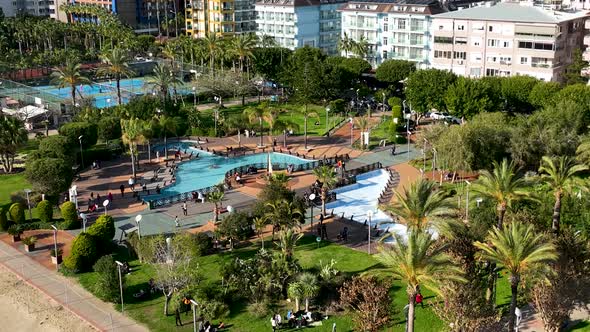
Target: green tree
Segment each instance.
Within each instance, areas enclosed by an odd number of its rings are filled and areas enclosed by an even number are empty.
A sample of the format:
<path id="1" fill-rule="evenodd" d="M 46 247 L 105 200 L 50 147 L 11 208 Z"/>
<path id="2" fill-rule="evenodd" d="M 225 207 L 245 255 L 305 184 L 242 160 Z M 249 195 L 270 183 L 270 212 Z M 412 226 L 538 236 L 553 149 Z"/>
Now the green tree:
<path id="1" fill-rule="evenodd" d="M 446 107 L 450 113 L 460 118 L 465 117 L 470 118 L 478 113 L 494 111 L 494 106 L 491 99 L 489 98 L 490 90 L 486 84 L 480 80 L 462 77 L 458 77 L 454 84 L 449 87 L 444 97 Z"/>
<path id="2" fill-rule="evenodd" d="M 417 112 L 419 116 L 418 120 L 426 113 L 434 109 L 441 111 L 445 109 L 444 97 L 446 92 L 456 79 L 456 75 L 448 71 L 435 69 L 428 69 L 426 70 L 418 70 L 411 73 L 407 78 L 405 91 L 406 95 L 406 99 L 411 109 Z"/>
<path id="3" fill-rule="evenodd" d="M 338 57 L 330 57 L 326 60 L 333 59 L 338 60 L 339 65 L 352 75 L 355 78 L 359 78 L 362 74 L 370 71 L 372 67 L 371 67 L 370 63 L 363 59 L 356 58 Z"/>
<path id="4" fill-rule="evenodd" d="M 43 222 L 47 223 L 51 223 L 53 219 L 53 205 L 47 200 L 43 200 L 37 204 L 37 210 L 39 217 L 39 219 Z"/>
<path id="5" fill-rule="evenodd" d="M 62 125 L 59 129 L 59 134 L 67 138 L 69 143 L 69 147 L 79 146 L 79 139 L 82 135 L 82 145 L 84 148 L 88 148 L 96 144 L 98 136 L 97 126 L 93 124 L 84 122 L 71 122 Z"/>
<path id="6" fill-rule="evenodd" d="M 94 293 L 101 299 L 110 302 L 117 302 L 119 299 L 119 289 L 120 285 L 119 282 L 118 268 L 112 255 L 104 255 L 96 261 L 97 262 L 93 265 L 93 269 L 96 273 L 97 278 L 94 284 L 93 283 Z M 125 275 L 122 273 L 122 283 L 125 284 Z"/>
<path id="7" fill-rule="evenodd" d="M 147 77 L 145 84 L 153 90 L 157 91 L 161 98 L 164 103 L 167 101 L 169 94 L 169 89 L 174 88 L 182 84 L 181 80 L 173 73 L 172 68 L 166 65 L 159 64 L 154 68 L 152 76 Z"/>
<path id="8" fill-rule="evenodd" d="M 529 97 L 532 90 L 538 84 L 539 80 L 530 76 L 512 76 L 510 77 L 503 77 L 501 80 L 501 86 L 502 98 L 504 99 L 508 111 L 518 113 L 527 113 L 533 110 L 533 107 L 530 102 Z"/>
<path id="9" fill-rule="evenodd" d="M 247 213 L 233 212 L 235 213 L 230 213 L 218 224 L 217 229 L 219 231 L 220 235 L 230 240 L 230 248 L 233 250 L 234 240 L 245 240 L 252 235 L 252 221 L 248 217 Z"/>
<path id="10" fill-rule="evenodd" d="M 74 164 L 75 156 L 76 149 L 71 146 L 68 138 L 60 135 L 48 136 L 50 137 L 43 138 L 39 144 L 38 150 L 30 153 L 27 161 L 35 159 L 46 158 L 56 158 L 61 160 L 67 163 L 68 167 L 70 167 Z"/>
<path id="11" fill-rule="evenodd" d="M 416 67 L 414 62 L 403 60 L 387 60 L 382 63 L 379 66 L 376 70 L 376 78 L 380 81 L 390 83 L 397 84 L 409 77 L 412 72 L 416 70 Z"/>
<path id="12" fill-rule="evenodd" d="M 433 219 L 443 214 L 448 213 L 453 206 L 448 198 L 448 194 L 438 187 L 436 183 L 425 179 L 419 179 L 411 184 L 409 187 L 404 188 L 402 192 L 395 192 L 396 201 L 385 208 L 385 209 L 401 217 L 407 226 L 409 231 L 419 232 L 420 231 L 426 231 L 428 227 L 432 225 Z"/>
<path id="13" fill-rule="evenodd" d="M 0 206 L 0 230 L 4 231 L 8 231 L 9 228 L 15 224 L 7 217 L 7 207 L 6 205 L 4 206 Z"/>
<path id="14" fill-rule="evenodd" d="M 51 75 L 52 79 L 52 84 L 56 85 L 60 88 L 70 87 L 71 91 L 72 105 L 76 107 L 76 87 L 83 84 L 91 84 L 90 80 L 82 74 L 81 69 L 81 64 L 71 61 L 67 61 L 65 67 L 61 68 L 56 67 Z"/>
<path id="15" fill-rule="evenodd" d="M 73 175 L 71 165 L 66 160 L 55 158 L 41 158 L 39 159 L 35 159 L 27 160 L 25 174 L 25 176 L 32 185 L 34 190 L 39 193 L 43 193 L 47 195 L 55 197 L 68 189 L 73 179 Z"/>
<path id="16" fill-rule="evenodd" d="M 361 35 L 359 39 L 360 40 L 354 41 L 354 43 L 352 49 L 352 53 L 353 53 L 360 58 L 364 58 L 367 56 L 369 49 L 369 42 L 367 38 L 363 35 Z"/>
<path id="17" fill-rule="evenodd" d="M 259 145 L 262 146 L 264 145 L 263 140 L 263 121 L 269 122 L 272 116 L 271 111 L 266 102 L 264 102 L 256 106 L 249 107 L 244 110 L 244 114 L 252 124 L 254 121 L 258 121 L 260 130 L 260 141 Z"/>
<path id="18" fill-rule="evenodd" d="M 301 283 L 297 281 L 294 281 L 289 284 L 287 291 L 289 298 L 293 299 L 295 303 L 295 306 L 294 311 L 299 313 L 300 309 L 300 299 L 303 298 L 303 288 Z"/>
<path id="19" fill-rule="evenodd" d="M 98 129 L 98 137 L 103 141 L 107 141 L 121 138 L 122 135 L 121 120 L 119 117 L 113 116 L 108 116 L 104 117 L 102 116 L 97 125 Z"/>
<path id="20" fill-rule="evenodd" d="M 219 209 L 222 205 L 222 202 L 224 198 L 224 194 L 222 191 L 216 190 L 218 191 L 213 191 L 208 194 L 206 199 L 210 202 L 214 204 L 213 215 L 215 224 L 216 223 L 217 223 L 219 215 Z"/>
<path id="21" fill-rule="evenodd" d="M 319 119 L 319 115 L 315 112 L 308 109 L 308 106 L 306 102 L 303 107 L 296 111 L 304 117 L 304 149 L 308 150 L 307 149 L 307 144 L 308 140 L 307 137 L 308 119 L 310 118 L 314 118 Z"/>
<path id="22" fill-rule="evenodd" d="M 285 230 L 293 228 L 297 226 L 304 221 L 303 211 L 293 202 L 283 199 L 267 202 L 264 204 L 268 210 L 264 217 L 267 219 L 269 224 L 273 225 L 273 238 L 275 230 Z"/>
<path id="23" fill-rule="evenodd" d="M 73 241 L 70 253 L 64 260 L 64 266 L 70 270 L 77 272 L 82 272 L 87 270 L 94 264 L 97 259 L 97 249 L 94 237 L 86 233 L 80 233 Z"/>
<path id="24" fill-rule="evenodd" d="M 293 255 L 297 242 L 303 237 L 303 233 L 296 233 L 292 228 L 288 228 L 283 230 L 279 233 L 279 241 L 276 246 L 280 249 L 283 254 L 287 259 L 291 259 Z"/>
<path id="25" fill-rule="evenodd" d="M 561 89 L 561 85 L 556 82 L 549 82 L 539 81 L 532 89 L 529 96 L 529 103 L 537 108 L 541 108 L 546 107 L 554 103 L 555 97 Z"/>
<path id="26" fill-rule="evenodd" d="M 8 211 L 8 213 L 12 222 L 18 224 L 24 224 L 26 220 L 25 215 L 25 207 L 20 203 L 13 203 L 10 207 Z"/>
<path id="27" fill-rule="evenodd" d="M 143 129 L 144 125 L 143 121 L 135 118 L 127 120 L 121 120 L 121 126 L 123 133 L 123 142 L 129 146 L 129 150 L 131 158 L 132 174 L 133 179 L 137 178 L 136 177 L 136 172 L 137 144 L 144 142 Z"/>
<path id="28" fill-rule="evenodd" d="M 326 204 L 327 196 L 330 190 L 333 189 L 337 182 L 337 176 L 336 172 L 332 166 L 326 166 L 321 166 L 313 170 L 313 174 L 316 178 L 316 179 L 322 183 L 321 193 L 322 207 L 321 213 L 326 216 Z"/>
<path id="29" fill-rule="evenodd" d="M 541 162 L 541 166 L 538 173 L 542 173 L 541 178 L 552 190 L 554 195 L 555 201 L 553 209 L 552 224 L 552 229 L 555 234 L 559 234 L 560 230 L 560 225 L 562 202 L 563 195 L 571 192 L 572 188 L 577 185 L 580 186 L 579 173 L 588 169 L 588 166 L 577 164 L 574 159 L 564 156 L 553 158 L 544 156 Z"/>
<path id="30" fill-rule="evenodd" d="M 284 63 L 287 63 L 292 51 L 288 49 L 280 47 L 261 48 L 253 49 L 253 55 L 252 62 L 255 73 L 260 76 L 266 79 L 276 81 L 280 78 Z"/>
<path id="31" fill-rule="evenodd" d="M 517 222 L 512 222 L 511 224 L 505 225 L 500 229 L 496 227 L 490 231 L 485 243 L 477 241 L 473 244 L 481 251 L 480 256 L 484 259 L 495 263 L 506 269 L 510 273 L 511 297 L 511 302 L 509 312 L 510 317 L 508 331 L 514 331 L 516 318 L 515 311 L 517 303 L 518 287 L 522 278 L 526 276 L 533 276 L 546 275 L 550 273 L 550 265 L 546 264 L 556 260 L 558 256 L 554 245 L 545 238 L 544 234 L 540 234 L 534 230 L 532 225 L 527 225 Z"/>
<path id="32" fill-rule="evenodd" d="M 97 75 L 105 76 L 114 77 L 116 84 L 118 104 L 121 105 L 122 101 L 120 83 L 121 79 L 130 77 L 134 74 L 133 70 L 128 66 L 129 58 L 126 50 L 116 47 L 101 56 L 102 61 L 107 65 L 99 68 L 97 71 Z"/>
<path id="33" fill-rule="evenodd" d="M 429 233 L 418 231 L 409 231 L 407 240 L 394 233 L 394 242 L 392 246 L 385 247 L 381 247 L 378 258 L 381 263 L 391 270 L 394 278 L 398 278 L 407 284 L 406 292 L 408 296 L 409 306 L 407 322 L 407 331 L 414 332 L 415 301 L 420 287 L 424 286 L 438 294 L 439 290 L 439 283 L 446 281 L 456 281 L 460 282 L 464 281 L 462 276 L 463 272 L 459 267 L 455 266 L 450 256 L 444 253 L 446 245 L 437 245 L 435 240 L 431 238 Z"/>
<path id="34" fill-rule="evenodd" d="M 301 283 L 302 289 L 302 294 L 305 301 L 305 311 L 309 313 L 309 308 L 310 300 L 317 296 L 319 292 L 318 280 L 317 276 L 309 272 L 302 272 L 298 277 L 299 282 Z"/>
<path id="35" fill-rule="evenodd" d="M 355 42 L 352 38 L 348 36 L 346 32 L 344 32 L 344 35 L 338 41 L 337 47 L 340 52 L 344 52 L 344 56 L 348 59 L 348 53 L 352 53 L 354 49 L 355 43 Z"/>
<path id="36" fill-rule="evenodd" d="M 113 217 L 109 215 L 102 215 L 97 218 L 94 224 L 87 229 L 87 233 L 95 237 L 97 243 L 101 252 L 108 252 L 112 244 L 113 239 L 115 235 L 115 226 Z"/>
<path id="37" fill-rule="evenodd" d="M 566 84 L 570 85 L 575 84 L 586 84 L 588 80 L 586 77 L 582 76 L 582 70 L 588 67 L 588 62 L 584 60 L 583 55 L 581 49 L 578 48 L 573 51 L 572 58 L 573 58 L 572 63 L 567 66 L 565 76 L 564 74 L 566 80 Z"/>
<path id="38" fill-rule="evenodd" d="M 6 115 L 0 115 L 0 158 L 4 172 L 11 173 L 13 169 L 14 159 L 17 154 L 17 148 L 23 144 L 28 140 L 27 132 L 24 127 L 24 123 L 15 117 L 10 117 Z"/>

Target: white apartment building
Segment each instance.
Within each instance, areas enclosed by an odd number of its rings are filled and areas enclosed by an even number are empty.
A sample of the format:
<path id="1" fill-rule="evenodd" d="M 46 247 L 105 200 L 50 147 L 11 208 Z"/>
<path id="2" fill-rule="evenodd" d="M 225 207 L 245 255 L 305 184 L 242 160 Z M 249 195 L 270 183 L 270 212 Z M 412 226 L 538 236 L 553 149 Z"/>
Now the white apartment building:
<path id="1" fill-rule="evenodd" d="M 401 1 L 355 0 L 341 7 L 342 17 L 342 36 L 346 35 L 356 41 L 360 40 L 362 35 L 369 42 L 369 49 L 366 59 L 375 67 L 387 59 L 397 59 L 413 61 L 423 68 L 430 66 L 429 56 L 432 43 L 432 37 L 429 31 L 432 23 L 432 15 L 444 12 L 439 2 L 435 0 L 405 0 Z M 343 51 L 341 55 L 346 55 Z"/>
<path id="2" fill-rule="evenodd" d="M 584 49 L 585 22 L 588 12 L 580 11 L 554 11 L 535 6 L 513 3 L 498 3 L 498 4 L 472 8 L 435 15 L 432 22 L 433 48 L 431 52 L 432 67 L 451 71 L 459 75 L 472 77 L 495 76 L 528 75 L 542 80 L 561 82 L 566 68 L 572 61 L 572 53 L 576 48 Z"/>
<path id="3" fill-rule="evenodd" d="M 341 18 L 337 8 L 346 0 L 258 0 L 255 7 L 257 28 L 256 32 L 259 37 L 268 36 L 273 37 L 278 45 L 292 50 L 296 48 L 305 46 L 318 47 L 325 53 L 331 55 L 337 54 L 337 44 L 340 34 L 340 26 Z"/>

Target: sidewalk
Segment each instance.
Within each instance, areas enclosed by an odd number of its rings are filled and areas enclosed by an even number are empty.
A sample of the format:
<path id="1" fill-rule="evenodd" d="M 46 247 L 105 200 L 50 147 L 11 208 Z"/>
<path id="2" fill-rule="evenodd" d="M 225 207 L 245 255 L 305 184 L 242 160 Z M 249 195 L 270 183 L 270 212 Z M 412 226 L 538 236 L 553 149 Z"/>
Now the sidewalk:
<path id="1" fill-rule="evenodd" d="M 60 304 L 65 308 L 100 331 L 119 331 L 142 332 L 149 330 L 114 309 L 112 304 L 103 302 L 92 295 L 76 283 L 58 274 L 54 271 L 48 269 L 35 262 L 24 254 L 4 243 L 0 241 L 0 263 L 30 285 L 43 293 Z"/>

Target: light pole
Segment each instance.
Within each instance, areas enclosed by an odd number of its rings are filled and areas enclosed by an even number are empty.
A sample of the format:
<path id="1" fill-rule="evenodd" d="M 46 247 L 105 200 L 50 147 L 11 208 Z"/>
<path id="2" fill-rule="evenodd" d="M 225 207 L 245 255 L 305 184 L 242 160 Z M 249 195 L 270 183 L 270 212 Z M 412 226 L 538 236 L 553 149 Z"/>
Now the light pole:
<path id="1" fill-rule="evenodd" d="M 83 153 L 83 149 L 82 142 L 83 135 L 82 135 L 78 137 L 80 145 L 81 164 L 81 169 L 84 169 Z"/>
<path id="2" fill-rule="evenodd" d="M 24 191 L 26 195 L 28 209 L 29 213 L 29 218 L 31 222 L 32 220 L 32 212 L 30 204 L 30 200 L 29 196 L 32 191 L 31 189 L 24 189 Z"/>
<path id="3" fill-rule="evenodd" d="M 470 220 L 469 219 L 469 188 L 471 184 L 468 180 L 465 180 L 466 184 L 467 184 L 466 191 L 466 221 Z"/>
<path id="4" fill-rule="evenodd" d="M 371 247 L 370 249 L 371 241 L 371 224 L 373 213 L 374 212 L 370 210 L 367 212 L 368 220 L 368 253 L 370 256 L 371 252 Z"/>
<path id="5" fill-rule="evenodd" d="M 196 87 L 194 86 L 192 87 L 193 95 L 193 103 L 195 110 L 196 108 Z"/>
<path id="6" fill-rule="evenodd" d="M 103 203 L 103 204 L 105 211 L 104 210 L 105 214 L 106 216 L 108 211 L 107 205 L 108 206 L 110 202 L 107 198 Z"/>
<path id="7" fill-rule="evenodd" d="M 171 265 L 172 261 L 170 253 L 171 249 L 171 244 L 172 240 L 171 237 L 167 237 L 165 240 L 167 247 L 167 258 L 166 263 Z"/>
<path id="8" fill-rule="evenodd" d="M 354 142 L 353 133 L 354 124 L 353 123 L 353 118 L 351 118 L 353 117 L 349 118 L 350 130 L 350 144 L 352 148 Z"/>
<path id="9" fill-rule="evenodd" d="M 191 305 L 192 303 L 193 315 L 193 331 L 196 332 L 197 332 L 196 317 L 196 307 L 198 304 L 197 302 L 192 299 L 190 299 Z"/>
<path id="10" fill-rule="evenodd" d="M 437 152 L 435 148 L 433 147 L 432 149 L 433 153 L 432 170 L 432 175 L 434 181 L 435 179 L 436 162 L 437 160 Z"/>
<path id="11" fill-rule="evenodd" d="M 312 194 L 310 194 L 308 198 L 310 202 L 310 208 L 311 206 L 310 215 L 310 221 L 311 227 L 313 230 L 313 209 L 314 205 L 313 201 L 315 200 L 316 196 L 313 192 Z"/>
<path id="12" fill-rule="evenodd" d="M 56 259 L 58 255 L 57 242 L 57 230 L 58 230 L 56 226 L 55 225 L 51 225 L 52 229 L 53 229 L 54 237 L 54 252 Z M 60 268 L 59 267 L 59 261 L 56 260 L 56 269 Z"/>
<path id="13" fill-rule="evenodd" d="M 69 197 L 70 201 L 74 203 L 76 207 L 76 209 L 78 209 L 77 192 L 77 187 L 78 186 L 74 185 L 69 189 Z"/>
<path id="14" fill-rule="evenodd" d="M 121 312 L 125 311 L 124 310 L 123 292 L 122 283 L 122 275 L 121 268 L 125 265 L 119 261 L 115 261 L 118 267 L 119 281 L 120 288 L 121 306 Z"/>
<path id="15" fill-rule="evenodd" d="M 82 218 L 83 224 L 83 232 L 86 232 L 87 216 L 85 213 L 80 213 L 80 218 Z"/>
<path id="16" fill-rule="evenodd" d="M 476 197 L 476 205 L 479 209 L 481 202 L 483 202 L 483 199 L 478 197 L 477 199 Z"/>
<path id="17" fill-rule="evenodd" d="M 135 217 L 136 224 L 137 222 L 138 232 L 138 236 L 141 241 L 141 232 L 140 223 L 142 219 L 142 215 L 140 214 Z"/>
<path id="18" fill-rule="evenodd" d="M 330 107 L 329 106 L 325 108 L 326 112 L 326 132 L 328 132 L 328 128 L 329 116 Z"/>

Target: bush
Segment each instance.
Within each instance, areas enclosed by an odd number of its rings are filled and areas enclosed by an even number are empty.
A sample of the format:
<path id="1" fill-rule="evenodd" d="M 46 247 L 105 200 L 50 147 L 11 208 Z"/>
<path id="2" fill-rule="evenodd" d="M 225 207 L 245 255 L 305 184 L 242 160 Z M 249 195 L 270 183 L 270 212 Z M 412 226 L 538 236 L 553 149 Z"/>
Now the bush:
<path id="1" fill-rule="evenodd" d="M 98 125 L 98 136 L 101 140 L 106 141 L 119 138 L 121 137 L 122 133 L 120 121 L 121 120 L 119 117 L 111 116 L 107 116 L 109 117 L 104 117 L 99 120 Z"/>
<path id="2" fill-rule="evenodd" d="M 87 229 L 87 233 L 95 237 L 96 240 L 102 251 L 107 250 L 110 248 L 115 232 L 114 219 L 109 215 L 101 215 L 95 222 L 94 224 Z"/>
<path id="3" fill-rule="evenodd" d="M 70 255 L 65 258 L 64 262 L 64 266 L 68 269 L 75 272 L 81 272 L 86 271 L 93 265 L 97 258 L 97 251 L 96 244 L 94 237 L 86 233 L 80 233 L 74 240 L 72 246 Z"/>
<path id="4" fill-rule="evenodd" d="M 402 120 L 402 111 L 401 113 L 402 107 L 402 102 L 400 98 L 398 97 L 392 97 L 387 100 L 388 105 L 391 107 L 392 111 L 392 117 L 395 118 L 397 117 L 398 119 Z"/>
<path id="5" fill-rule="evenodd" d="M 70 147 L 68 138 L 63 136 L 57 135 L 53 135 L 55 136 L 50 136 L 41 140 L 38 150 L 30 154 L 29 158 L 35 159 L 44 158 L 56 158 L 64 160 L 71 166 L 74 162 L 75 154 L 74 156 L 76 150 Z"/>
<path id="6" fill-rule="evenodd" d="M 97 280 L 93 286 L 94 294 L 101 299 L 110 302 L 116 302 L 119 298 L 119 280 L 117 266 L 112 255 L 105 255 L 98 259 L 93 268 L 97 275 Z"/>
<path id="7" fill-rule="evenodd" d="M 42 222 L 51 223 L 53 219 L 53 206 L 49 201 L 45 200 L 44 200 L 37 204 L 37 212 L 39 216 L 39 218 Z"/>
<path id="8" fill-rule="evenodd" d="M 14 223 L 19 224 L 24 224 L 25 222 L 25 210 L 24 206 L 20 203 L 14 203 L 10 206 L 9 210 L 9 214 L 10 218 Z"/>
<path id="9" fill-rule="evenodd" d="M 7 231 L 9 227 L 13 225 L 14 223 L 8 218 L 7 213 L 7 209 L 8 205 L 3 205 L 5 206 L 0 206 L 0 230 L 5 231 Z"/>
<path id="10" fill-rule="evenodd" d="M 254 302 L 248 305 L 248 312 L 253 316 L 257 318 L 262 318 L 270 314 L 270 310 L 268 302 L 264 301 L 259 301 L 261 302 Z"/>
<path id="11" fill-rule="evenodd" d="M 63 136 L 67 137 L 70 147 L 79 146 L 79 137 L 83 135 L 82 142 L 83 147 L 89 147 L 97 143 L 98 133 L 97 126 L 93 124 L 85 122 L 71 122 L 63 125 L 59 128 L 59 134 Z"/>
<path id="12" fill-rule="evenodd" d="M 196 251 L 197 255 L 202 256 L 207 254 L 208 252 L 212 247 L 212 239 L 205 233 L 197 233 L 193 236 L 196 244 Z"/>
<path id="13" fill-rule="evenodd" d="M 51 196 L 57 196 L 68 189 L 71 184 L 73 178 L 73 174 L 71 164 L 62 159 L 54 158 L 41 158 L 37 159 L 27 160 L 25 174 L 28 181 L 32 184 L 35 191 Z"/>
<path id="14" fill-rule="evenodd" d="M 61 207 L 61 213 L 63 220 L 64 218 L 63 225 L 63 229 L 75 229 L 80 228 L 80 223 L 78 214 L 74 203 L 69 201 L 63 203 Z"/>

